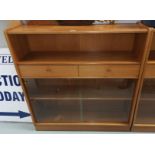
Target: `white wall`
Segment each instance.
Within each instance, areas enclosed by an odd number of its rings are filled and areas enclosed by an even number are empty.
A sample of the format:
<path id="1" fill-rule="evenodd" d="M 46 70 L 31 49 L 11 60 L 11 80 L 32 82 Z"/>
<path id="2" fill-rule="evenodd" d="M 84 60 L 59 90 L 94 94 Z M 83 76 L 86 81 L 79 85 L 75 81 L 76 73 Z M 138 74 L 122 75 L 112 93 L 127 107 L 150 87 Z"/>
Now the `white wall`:
<path id="1" fill-rule="evenodd" d="M 0 20 L 0 48 L 4 48 L 8 46 L 7 45 L 4 34 L 4 30 L 5 30 L 11 21 L 5 20 Z"/>

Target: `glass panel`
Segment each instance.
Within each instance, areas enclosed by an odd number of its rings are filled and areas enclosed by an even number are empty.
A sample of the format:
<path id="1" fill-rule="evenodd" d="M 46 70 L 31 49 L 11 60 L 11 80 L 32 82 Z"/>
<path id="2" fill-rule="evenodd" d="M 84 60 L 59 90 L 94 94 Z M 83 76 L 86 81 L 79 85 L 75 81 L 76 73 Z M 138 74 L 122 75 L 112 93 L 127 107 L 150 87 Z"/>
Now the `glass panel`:
<path id="1" fill-rule="evenodd" d="M 135 82 L 134 80 L 124 79 L 26 79 L 25 82 L 29 95 L 34 111 L 36 117 L 38 122 L 127 122 L 129 118 L 129 114 L 132 101 L 132 98 Z"/>
<path id="2" fill-rule="evenodd" d="M 55 123 L 60 122 L 80 122 L 80 108 L 79 103 L 78 101 L 58 100 L 32 100 L 32 105 L 37 122 L 41 122 L 46 123 L 51 122 Z"/>
<path id="3" fill-rule="evenodd" d="M 127 100 L 131 100 L 132 98 L 133 91 L 134 85 L 134 80 L 124 79 L 26 79 L 25 82 L 31 99 L 55 99 L 59 98 L 68 99 L 76 99 L 74 98 L 81 99 L 106 99 Z"/>
<path id="4" fill-rule="evenodd" d="M 97 100 L 95 101 L 89 100 L 83 102 L 83 117 L 85 122 L 127 122 L 128 120 L 129 113 L 130 109 L 130 101 L 110 100 Z"/>
<path id="5" fill-rule="evenodd" d="M 155 122 L 155 79 L 146 79 L 148 80 L 144 80 L 143 89 L 142 87 L 142 92 L 139 105 L 138 110 L 136 121 L 136 123 L 147 123 L 152 124 L 150 123 L 154 124 Z"/>

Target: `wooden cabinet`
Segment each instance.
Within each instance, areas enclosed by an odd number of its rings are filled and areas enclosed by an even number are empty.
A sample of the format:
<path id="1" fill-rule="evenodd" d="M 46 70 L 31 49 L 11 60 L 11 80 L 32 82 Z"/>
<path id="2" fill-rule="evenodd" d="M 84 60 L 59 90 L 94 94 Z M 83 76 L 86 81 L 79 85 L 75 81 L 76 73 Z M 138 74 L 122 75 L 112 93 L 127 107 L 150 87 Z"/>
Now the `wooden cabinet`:
<path id="1" fill-rule="evenodd" d="M 140 24 L 117 24 L 115 25 L 103 25 L 81 26 L 24 26 L 22 25 L 6 30 L 6 36 L 13 58 L 31 113 L 34 124 L 37 130 L 98 130 L 129 131 L 131 127 L 138 94 L 139 90 L 144 60 L 147 50 L 147 46 L 149 38 L 148 32 L 148 28 Z"/>
<path id="2" fill-rule="evenodd" d="M 131 128 L 135 131 L 155 131 L 155 30 L 153 29 L 151 29 L 151 33 L 148 46 L 146 59 L 144 65 L 142 78 L 141 76 L 140 92 L 137 100 L 138 101 L 134 119 L 133 124 L 133 128 Z"/>

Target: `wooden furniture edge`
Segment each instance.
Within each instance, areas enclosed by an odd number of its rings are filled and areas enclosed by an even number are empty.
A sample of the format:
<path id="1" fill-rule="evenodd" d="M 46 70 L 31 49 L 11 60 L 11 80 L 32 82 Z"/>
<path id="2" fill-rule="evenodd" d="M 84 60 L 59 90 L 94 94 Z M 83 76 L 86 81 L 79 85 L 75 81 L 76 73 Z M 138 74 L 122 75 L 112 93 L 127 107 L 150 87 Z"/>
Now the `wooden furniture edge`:
<path id="1" fill-rule="evenodd" d="M 5 31 L 5 32 L 9 32 L 9 31 L 14 29 L 22 25 L 20 21 L 18 20 L 12 20 L 9 24 L 6 30 Z"/>
<path id="2" fill-rule="evenodd" d="M 145 25 L 137 23 L 138 24 L 123 24 L 105 25 L 100 25 L 82 26 L 51 26 L 53 25 L 47 26 L 41 26 L 35 25 L 37 26 L 21 25 L 21 23 L 18 27 L 14 27 L 13 29 L 8 30 L 8 33 L 11 34 L 83 34 L 96 33 L 94 34 L 101 33 L 147 33 L 148 29 Z M 50 31 L 52 30 L 52 27 L 54 29 L 58 28 L 62 28 L 63 27 L 67 29 L 65 30 Z M 99 30 L 101 31 L 94 30 L 96 29 L 88 30 L 86 28 L 88 27 L 95 28 L 99 27 L 100 28 Z M 35 29 L 40 28 L 41 31 L 33 31 L 32 28 Z M 84 32 L 82 29 L 83 28 L 85 28 L 85 30 Z M 42 30 L 46 29 L 46 31 L 44 31 Z M 102 31 L 101 29 L 102 27 L 103 29 Z M 47 29 L 51 29 L 51 30 L 47 30 Z M 20 29 L 21 27 L 21 31 Z M 81 27 L 81 31 L 80 29 Z M 127 27 L 128 26 L 130 27 Z M 133 27 L 134 26 L 136 27 Z M 116 29 L 113 29 L 114 28 Z"/>
<path id="3" fill-rule="evenodd" d="M 131 131 L 136 132 L 154 132 L 155 130 L 155 124 L 141 124 L 135 123 L 137 124 L 134 124 Z"/>
<path id="4" fill-rule="evenodd" d="M 38 130 L 45 130 L 49 131 L 53 130 L 62 131 L 66 130 L 71 131 L 130 131 L 130 127 L 129 125 L 124 123 L 124 124 L 119 123 L 115 124 L 109 123 L 105 124 L 107 123 L 35 123 L 35 129 Z"/>
<path id="5" fill-rule="evenodd" d="M 10 42 L 8 35 L 8 30 L 10 29 L 6 29 L 4 33 L 7 41 L 8 46 L 10 50 L 10 54 L 11 53 L 15 68 L 16 71 L 18 75 L 19 81 L 21 85 L 22 89 L 24 93 L 25 94 L 27 95 L 24 95 L 26 102 L 28 106 L 28 108 L 31 114 L 32 122 L 35 123 L 36 122 L 33 110 L 32 111 L 32 107 L 30 103 L 29 97 L 28 97 L 26 89 L 23 82 L 19 71 L 18 66 L 16 63 L 16 60 L 14 54 L 13 49 Z"/>

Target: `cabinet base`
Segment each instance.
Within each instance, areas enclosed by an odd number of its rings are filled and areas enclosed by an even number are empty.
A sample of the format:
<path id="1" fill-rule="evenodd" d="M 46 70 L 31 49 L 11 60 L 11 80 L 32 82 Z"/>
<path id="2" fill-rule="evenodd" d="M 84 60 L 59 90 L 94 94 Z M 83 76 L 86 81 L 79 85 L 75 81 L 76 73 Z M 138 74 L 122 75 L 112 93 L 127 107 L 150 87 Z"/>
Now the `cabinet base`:
<path id="1" fill-rule="evenodd" d="M 120 124 L 105 124 L 89 123 L 85 124 L 79 123 L 36 123 L 35 126 L 36 130 L 51 131 L 49 130 L 54 131 L 130 131 L 130 129 L 129 125 L 124 123 Z"/>
<path id="2" fill-rule="evenodd" d="M 155 132 L 155 125 L 151 124 L 134 124 L 132 128 L 132 131 L 139 132 Z"/>

